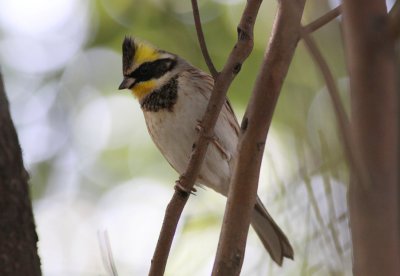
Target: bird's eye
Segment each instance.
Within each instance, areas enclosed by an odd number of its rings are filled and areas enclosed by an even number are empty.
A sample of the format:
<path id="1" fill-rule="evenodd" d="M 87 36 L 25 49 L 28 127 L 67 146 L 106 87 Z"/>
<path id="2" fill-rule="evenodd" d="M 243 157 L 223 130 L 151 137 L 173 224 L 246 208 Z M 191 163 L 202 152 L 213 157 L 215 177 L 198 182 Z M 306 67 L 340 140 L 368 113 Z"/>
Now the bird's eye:
<path id="1" fill-rule="evenodd" d="M 163 69 L 166 70 L 170 69 L 172 64 L 173 63 L 169 60 L 167 60 L 163 65 Z"/>
<path id="2" fill-rule="evenodd" d="M 149 71 L 149 70 L 148 66 L 141 66 L 139 70 L 141 75 L 146 75 Z"/>

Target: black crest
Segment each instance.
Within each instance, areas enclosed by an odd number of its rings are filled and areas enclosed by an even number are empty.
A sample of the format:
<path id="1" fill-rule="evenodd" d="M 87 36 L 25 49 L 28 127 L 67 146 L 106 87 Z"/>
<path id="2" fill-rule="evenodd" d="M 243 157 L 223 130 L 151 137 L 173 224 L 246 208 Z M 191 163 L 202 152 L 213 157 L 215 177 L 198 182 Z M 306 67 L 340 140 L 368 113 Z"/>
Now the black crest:
<path id="1" fill-rule="evenodd" d="M 123 72 L 126 73 L 132 64 L 135 55 L 136 49 L 136 45 L 134 39 L 130 37 L 126 36 L 124 40 L 122 45 L 123 59 Z"/>

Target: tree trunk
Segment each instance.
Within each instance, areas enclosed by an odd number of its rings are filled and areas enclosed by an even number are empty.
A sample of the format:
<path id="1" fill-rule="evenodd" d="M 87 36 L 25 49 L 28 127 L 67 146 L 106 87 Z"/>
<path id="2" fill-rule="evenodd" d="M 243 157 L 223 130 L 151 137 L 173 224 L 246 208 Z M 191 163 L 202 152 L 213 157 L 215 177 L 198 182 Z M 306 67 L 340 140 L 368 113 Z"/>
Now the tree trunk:
<path id="1" fill-rule="evenodd" d="M 0 75 L 0 275 L 41 275 L 39 257 L 37 251 L 37 244 L 38 238 L 36 232 L 29 193 L 28 180 L 28 175 L 24 168 L 21 150 L 16 132 L 10 115 L 8 102 L 6 97 L 1 73 Z"/>
<path id="2" fill-rule="evenodd" d="M 399 138 L 398 134 L 399 118 L 399 102 L 397 89 L 399 73 L 396 67 L 395 44 L 389 32 L 385 0 L 346 0 L 343 5 L 344 33 L 348 67 L 350 78 L 352 118 L 351 124 L 356 150 L 368 175 L 362 178 L 353 173 L 350 185 L 349 194 L 350 225 L 352 234 L 354 263 L 353 271 L 355 275 L 399 275 L 400 271 L 399 210 Z M 368 179 L 367 183 L 359 179 Z"/>

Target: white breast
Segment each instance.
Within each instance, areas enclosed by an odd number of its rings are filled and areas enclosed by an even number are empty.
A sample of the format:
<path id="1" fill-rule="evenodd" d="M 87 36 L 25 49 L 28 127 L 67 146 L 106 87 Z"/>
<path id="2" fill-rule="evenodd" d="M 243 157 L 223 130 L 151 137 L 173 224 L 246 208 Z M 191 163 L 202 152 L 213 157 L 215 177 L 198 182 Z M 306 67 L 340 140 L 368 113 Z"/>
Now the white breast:
<path id="1" fill-rule="evenodd" d="M 192 147 L 198 137 L 196 127 L 204 114 L 208 101 L 208 97 L 212 92 L 198 91 L 198 83 L 194 82 L 185 82 L 185 78 L 179 78 L 178 100 L 172 111 L 162 110 L 155 112 L 143 111 L 148 129 L 153 140 L 166 159 L 175 169 L 180 174 L 185 172 L 192 151 Z M 228 190 L 229 181 L 231 173 L 231 165 L 232 159 L 235 155 L 237 140 L 237 134 L 230 124 L 226 117 L 229 114 L 225 111 L 220 115 L 215 128 L 215 134 L 218 140 L 218 143 L 228 155 L 222 154 L 221 150 L 214 143 L 210 143 L 199 177 L 198 182 L 211 188 L 222 194 L 226 195 Z"/>

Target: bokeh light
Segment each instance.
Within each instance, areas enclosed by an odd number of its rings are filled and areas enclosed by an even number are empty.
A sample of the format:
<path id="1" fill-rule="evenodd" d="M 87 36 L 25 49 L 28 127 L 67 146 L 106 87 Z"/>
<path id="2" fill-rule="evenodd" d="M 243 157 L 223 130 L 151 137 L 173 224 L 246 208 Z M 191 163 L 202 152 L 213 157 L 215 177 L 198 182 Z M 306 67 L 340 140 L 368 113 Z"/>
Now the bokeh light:
<path id="1" fill-rule="evenodd" d="M 23 152 L 25 164 L 30 174 L 35 217 L 39 236 L 39 250 L 44 275 L 106 275 L 98 233 L 107 230 L 119 275 L 147 275 L 166 206 L 173 192 L 173 185 L 178 176 L 161 156 L 148 134 L 140 106 L 129 92 L 116 90 L 121 80 L 121 43 L 125 35 L 137 36 L 169 51 L 179 54 L 196 66 L 207 70 L 198 46 L 189 2 L 175 1 L 79 0 L 1 0 L 0 5 L 0 65 Z M 300 43 L 289 71 L 268 137 L 260 178 L 259 194 L 273 216 L 292 241 L 296 254 L 295 261 L 286 261 L 282 269 L 271 262 L 254 232 L 250 231 L 242 275 L 351 275 L 351 245 L 347 226 L 346 193 L 347 170 L 328 93 L 304 46 Z M 190 199 L 179 226 L 165 275 L 210 275 L 222 220 L 225 198 L 211 191 L 199 188 L 196 196 Z M 199 3 L 204 30 L 211 55 L 217 67 L 221 68 L 236 39 L 236 27 L 245 4 L 244 0 L 206 0 Z M 276 2 L 263 2 L 255 28 L 255 48 L 232 86 L 229 96 L 240 121 L 252 89 L 276 11 Z M 347 82 L 338 19 L 314 35 L 335 74 L 343 98 L 346 102 Z M 335 0 L 311 1 L 303 20 L 307 23 L 336 5 Z"/>

